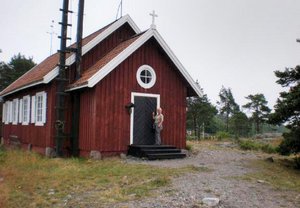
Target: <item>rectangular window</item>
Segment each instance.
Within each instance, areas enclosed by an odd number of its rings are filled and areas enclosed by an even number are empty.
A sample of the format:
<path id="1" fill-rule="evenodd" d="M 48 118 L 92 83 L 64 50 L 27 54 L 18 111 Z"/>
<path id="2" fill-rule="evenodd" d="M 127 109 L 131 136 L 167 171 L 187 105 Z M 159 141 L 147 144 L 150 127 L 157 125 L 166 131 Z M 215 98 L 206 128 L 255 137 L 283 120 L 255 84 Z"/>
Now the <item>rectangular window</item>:
<path id="1" fill-rule="evenodd" d="M 8 101 L 8 109 L 7 113 L 8 123 L 11 123 L 12 121 L 12 101 Z"/>
<path id="2" fill-rule="evenodd" d="M 46 123 L 46 93 L 44 92 L 40 92 L 36 94 L 35 101 L 35 124 L 39 126 L 45 125 L 43 124 Z"/>
<path id="3" fill-rule="evenodd" d="M 23 96 L 23 101 L 22 116 L 23 120 L 22 124 L 24 125 L 28 125 L 30 120 L 30 96 L 25 96 L 24 98 Z"/>
<path id="4" fill-rule="evenodd" d="M 23 121 L 23 101 L 21 98 L 19 101 L 19 123 L 22 123 Z"/>
<path id="5" fill-rule="evenodd" d="M 35 123 L 35 96 L 32 96 L 31 99 L 31 123 Z"/>
<path id="6" fill-rule="evenodd" d="M 18 99 L 14 99 L 12 103 L 12 122 L 15 126 L 18 122 L 18 112 L 19 108 L 18 103 L 19 100 Z"/>
<path id="7" fill-rule="evenodd" d="M 4 106 L 5 104 L 5 116 L 4 114 L 5 120 L 5 124 L 8 124 L 10 122 L 9 119 L 9 115 L 10 111 L 9 106 L 9 101 L 5 102 Z"/>

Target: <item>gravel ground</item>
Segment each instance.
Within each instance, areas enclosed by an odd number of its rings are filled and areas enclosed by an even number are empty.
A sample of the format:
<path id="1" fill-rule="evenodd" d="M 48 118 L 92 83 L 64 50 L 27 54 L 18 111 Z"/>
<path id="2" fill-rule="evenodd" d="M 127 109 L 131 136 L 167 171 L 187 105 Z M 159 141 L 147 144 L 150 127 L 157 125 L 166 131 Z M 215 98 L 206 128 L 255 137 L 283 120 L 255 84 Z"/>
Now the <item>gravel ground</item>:
<path id="1" fill-rule="evenodd" d="M 206 197 L 216 197 L 220 199 L 220 203 L 215 207 L 224 208 L 277 208 L 281 207 L 296 208 L 300 208 L 300 197 L 299 193 L 288 191 L 278 190 L 265 183 L 254 182 L 236 179 L 236 177 L 241 176 L 247 173 L 254 171 L 246 166 L 247 162 L 252 159 L 257 159 L 261 156 L 251 152 L 245 152 L 230 148 L 230 144 L 222 143 L 222 147 L 214 148 L 201 149 L 199 153 L 184 159 L 173 160 L 147 161 L 131 158 L 126 159 L 128 163 L 136 163 L 164 167 L 183 167 L 187 165 L 192 165 L 196 167 L 200 167 L 200 171 L 196 172 L 190 173 L 173 179 L 171 185 L 155 191 L 154 195 L 156 196 L 128 202 L 111 205 L 108 207 L 125 208 L 148 208 L 152 207 L 161 208 L 177 207 L 186 208 L 195 208 L 206 207 L 202 203 L 202 199 Z M 202 167 L 204 170 L 208 168 L 210 171 L 202 171 Z"/>

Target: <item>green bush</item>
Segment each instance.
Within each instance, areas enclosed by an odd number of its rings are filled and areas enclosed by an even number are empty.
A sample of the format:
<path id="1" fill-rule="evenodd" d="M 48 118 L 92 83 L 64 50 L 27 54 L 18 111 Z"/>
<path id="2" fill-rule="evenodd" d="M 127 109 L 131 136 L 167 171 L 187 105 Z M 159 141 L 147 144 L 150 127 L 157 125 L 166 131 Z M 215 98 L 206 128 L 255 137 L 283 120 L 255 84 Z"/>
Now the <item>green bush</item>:
<path id="1" fill-rule="evenodd" d="M 277 153 L 279 148 L 275 147 L 272 147 L 274 146 L 267 144 L 265 144 L 261 146 L 261 149 L 263 152 L 271 154 L 272 153 Z"/>
<path id="2" fill-rule="evenodd" d="M 300 128 L 299 128 L 287 133 L 284 133 L 283 135 L 284 139 L 280 145 L 279 146 L 279 150 L 280 154 L 285 155 L 289 155 L 293 153 L 297 153 L 300 152 Z"/>
<path id="3" fill-rule="evenodd" d="M 217 139 L 222 140 L 222 139 L 231 138 L 231 137 L 230 133 L 224 131 L 220 131 L 216 133 L 216 135 Z"/>
<path id="4" fill-rule="evenodd" d="M 253 141 L 249 140 L 239 140 L 239 145 L 241 149 L 246 150 L 259 150 L 260 148 L 260 144 L 257 143 Z"/>
<path id="5" fill-rule="evenodd" d="M 192 145 L 190 144 L 186 144 L 186 150 L 191 151 L 192 149 Z"/>
<path id="6" fill-rule="evenodd" d="M 272 145 L 268 144 L 264 144 L 251 140 L 239 140 L 238 142 L 241 149 L 246 150 L 260 150 L 266 153 L 274 153 L 278 152 L 279 147 L 273 147 Z"/>

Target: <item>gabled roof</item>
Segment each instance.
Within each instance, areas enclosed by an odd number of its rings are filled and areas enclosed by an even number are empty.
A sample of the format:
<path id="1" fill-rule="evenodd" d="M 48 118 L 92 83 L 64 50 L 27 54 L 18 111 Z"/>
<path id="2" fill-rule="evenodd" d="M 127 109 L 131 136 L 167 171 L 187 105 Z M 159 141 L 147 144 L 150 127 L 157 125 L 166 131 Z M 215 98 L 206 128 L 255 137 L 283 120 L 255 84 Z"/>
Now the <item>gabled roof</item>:
<path id="1" fill-rule="evenodd" d="M 41 84 L 46 84 L 53 80 L 58 74 L 59 67 L 58 69 L 57 65 L 59 62 L 59 54 L 57 53 L 50 56 L 23 75 L 6 88 L 0 93 L 1 96 L 5 96 L 27 88 Z M 140 30 L 130 17 L 129 15 L 126 15 L 114 22 L 93 33 L 82 40 L 82 55 L 86 54 L 89 51 L 99 43 L 111 34 L 120 27 L 126 23 L 128 23 L 136 33 L 140 33 Z M 75 55 L 76 54 L 72 53 L 67 55 L 66 64 L 69 65 L 73 64 L 75 61 Z M 76 45 L 74 44 L 69 47 L 73 47 Z"/>
<path id="2" fill-rule="evenodd" d="M 195 92 L 199 96 L 203 96 L 200 87 L 196 83 L 191 77 L 187 71 L 163 39 L 156 29 L 151 28 L 147 31 L 136 36 L 122 43 L 115 48 L 90 68 L 83 73 L 81 78 L 69 86 L 68 92 L 70 91 L 86 87 L 92 88 L 100 81 L 105 77 L 121 63 L 140 47 L 148 40 L 153 37 L 163 49 L 178 69 L 179 71 Z"/>

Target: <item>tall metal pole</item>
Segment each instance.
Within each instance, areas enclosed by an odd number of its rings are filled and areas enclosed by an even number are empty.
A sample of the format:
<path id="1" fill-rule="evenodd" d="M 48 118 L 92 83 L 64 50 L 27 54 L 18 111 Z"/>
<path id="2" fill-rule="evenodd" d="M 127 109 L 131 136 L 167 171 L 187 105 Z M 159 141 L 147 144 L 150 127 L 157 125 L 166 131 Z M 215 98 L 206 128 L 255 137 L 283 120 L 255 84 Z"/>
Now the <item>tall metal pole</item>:
<path id="1" fill-rule="evenodd" d="M 81 74 L 81 65 L 82 59 L 81 61 L 82 53 L 82 43 L 83 25 L 84 7 L 84 0 L 79 0 L 78 11 L 77 31 L 77 43 L 76 60 L 76 78 L 74 79 L 78 80 L 80 78 Z"/>
<path id="2" fill-rule="evenodd" d="M 79 156 L 79 129 L 80 109 L 80 93 L 76 90 L 72 95 L 73 110 L 72 117 L 71 138 L 71 143 L 72 155 L 75 156 Z M 75 79 L 77 80 L 81 77 L 82 69 L 82 40 L 83 26 L 84 6 L 84 0 L 79 0 L 78 9 L 77 33 L 76 56 L 76 72 Z"/>
<path id="3" fill-rule="evenodd" d="M 62 22 L 60 22 L 61 26 L 61 35 L 58 37 L 61 39 L 60 44 L 60 48 L 59 53 L 60 51 L 59 65 L 58 63 L 59 69 L 59 74 L 57 78 L 56 79 L 56 115 L 55 128 L 56 132 L 55 136 L 56 146 L 56 155 L 59 157 L 63 156 L 63 146 L 65 135 L 64 129 L 65 123 L 65 110 L 64 112 L 65 106 L 65 95 L 66 97 L 65 88 L 67 79 L 66 78 L 66 73 L 65 71 L 67 67 L 66 64 L 66 55 L 67 51 L 66 42 L 68 38 L 67 35 L 67 27 L 71 25 L 68 24 L 68 14 L 70 11 L 68 10 L 69 6 L 69 0 L 64 0 L 63 3 L 63 8 L 59 10 L 62 11 Z"/>

